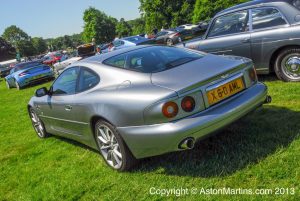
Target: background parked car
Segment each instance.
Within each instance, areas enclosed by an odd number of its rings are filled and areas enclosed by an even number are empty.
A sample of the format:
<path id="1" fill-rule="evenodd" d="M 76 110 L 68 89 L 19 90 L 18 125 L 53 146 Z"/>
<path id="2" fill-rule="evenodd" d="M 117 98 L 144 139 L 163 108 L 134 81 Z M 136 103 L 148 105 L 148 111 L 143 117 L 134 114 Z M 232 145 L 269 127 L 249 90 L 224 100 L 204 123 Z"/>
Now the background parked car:
<path id="1" fill-rule="evenodd" d="M 8 89 L 15 87 L 19 90 L 26 86 L 40 81 L 54 79 L 54 73 L 50 67 L 40 62 L 33 61 L 35 62 L 27 62 L 18 64 L 12 69 L 11 70 L 9 75 L 5 77 L 6 84 Z"/>
<path id="2" fill-rule="evenodd" d="M 107 44 L 102 44 L 99 46 L 101 50 L 101 53 L 108 53 L 109 51 L 109 43 L 105 43 Z"/>
<path id="3" fill-rule="evenodd" d="M 73 57 L 69 59 L 65 60 L 61 62 L 58 62 L 53 65 L 54 69 L 58 74 L 68 66 L 73 63 L 82 59 L 82 57 L 76 56 L 78 57 Z"/>
<path id="4" fill-rule="evenodd" d="M 86 43 L 88 44 L 84 44 L 77 47 L 77 55 L 80 57 L 88 57 L 92 56 L 96 54 L 96 45 L 92 43 Z"/>
<path id="5" fill-rule="evenodd" d="M 152 41 L 146 38 L 139 36 L 129 36 L 131 37 L 127 37 L 119 39 L 118 39 L 112 42 L 114 47 L 113 48 L 112 50 L 114 50 L 126 48 L 135 46 L 139 45 L 148 44 L 152 43 Z"/>
<path id="6" fill-rule="evenodd" d="M 185 29 L 190 30 L 194 28 L 197 28 L 198 26 L 199 25 L 189 24 L 183 24 L 185 25 L 181 25 L 176 28 L 183 29 Z"/>
<path id="7" fill-rule="evenodd" d="M 268 74 L 271 72 L 275 72 L 278 78 L 287 81 L 300 81 L 300 23 L 300 8 L 296 1 L 290 0 L 291 1 L 279 0 L 275 1 L 265 0 L 259 0 L 257 1 L 252 1 L 229 8 L 217 14 L 213 19 L 206 33 L 203 38 L 196 39 L 185 43 L 186 47 L 216 54 L 225 54 L 242 56 L 252 59 L 259 74 Z"/>
<path id="8" fill-rule="evenodd" d="M 11 68 L 7 66 L 6 67 L 1 65 L 0 66 L 0 77 L 2 78 L 7 76 L 10 72 Z"/>
<path id="9" fill-rule="evenodd" d="M 43 61 L 44 59 L 43 63 L 47 65 L 52 65 L 61 60 L 62 58 L 62 54 L 60 53 L 55 53 L 51 54 L 44 56 Z"/>
<path id="10" fill-rule="evenodd" d="M 153 39 L 156 44 L 160 44 L 173 45 L 181 42 L 192 38 L 194 37 L 192 29 L 183 29 L 178 28 L 174 29 L 171 29 L 162 31 L 157 34 L 154 39 Z"/>

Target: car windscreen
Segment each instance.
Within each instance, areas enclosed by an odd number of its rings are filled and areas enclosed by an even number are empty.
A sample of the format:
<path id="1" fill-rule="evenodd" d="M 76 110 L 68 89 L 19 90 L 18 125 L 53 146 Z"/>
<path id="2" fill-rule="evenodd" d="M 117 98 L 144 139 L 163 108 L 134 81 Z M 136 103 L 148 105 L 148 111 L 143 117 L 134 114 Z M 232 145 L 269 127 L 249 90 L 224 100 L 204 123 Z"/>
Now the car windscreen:
<path id="1" fill-rule="evenodd" d="M 152 47 L 147 47 L 127 52 L 110 58 L 102 62 L 107 65 L 146 73 L 152 73 L 159 72 L 174 68 L 189 62 L 202 58 L 205 55 L 188 50 L 180 48 L 161 46 L 150 46 Z"/>

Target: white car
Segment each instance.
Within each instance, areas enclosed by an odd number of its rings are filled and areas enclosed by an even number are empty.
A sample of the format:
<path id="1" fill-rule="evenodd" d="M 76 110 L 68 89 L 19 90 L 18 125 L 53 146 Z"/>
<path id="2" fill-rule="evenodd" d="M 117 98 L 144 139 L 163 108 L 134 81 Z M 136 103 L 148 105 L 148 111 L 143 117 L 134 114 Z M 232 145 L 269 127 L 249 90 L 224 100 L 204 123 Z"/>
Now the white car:
<path id="1" fill-rule="evenodd" d="M 149 39 L 143 38 L 145 37 L 137 36 L 129 36 L 131 37 L 120 38 L 122 39 L 117 39 L 113 41 L 113 48 L 109 50 L 111 51 L 115 50 L 120 49 L 131 47 L 139 45 L 146 44 L 149 42 Z"/>
<path id="2" fill-rule="evenodd" d="M 60 73 L 60 71 L 61 71 L 67 67 L 68 65 L 73 64 L 73 63 L 82 59 L 82 57 L 72 57 L 72 58 L 65 60 L 61 62 L 57 62 L 57 63 L 53 65 L 56 72 Z"/>
<path id="3" fill-rule="evenodd" d="M 178 28 L 183 29 L 189 30 L 195 28 L 199 27 L 197 26 L 199 25 L 188 24 L 184 24 L 186 25 L 182 25 L 178 26 Z"/>

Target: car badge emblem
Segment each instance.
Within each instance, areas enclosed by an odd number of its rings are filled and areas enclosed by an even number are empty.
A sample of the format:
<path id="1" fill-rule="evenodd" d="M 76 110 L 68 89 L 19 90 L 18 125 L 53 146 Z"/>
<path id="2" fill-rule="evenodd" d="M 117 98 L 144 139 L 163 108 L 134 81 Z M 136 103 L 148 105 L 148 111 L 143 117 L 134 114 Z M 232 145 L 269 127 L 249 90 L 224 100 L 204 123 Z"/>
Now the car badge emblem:
<path id="1" fill-rule="evenodd" d="M 223 79 L 225 79 L 229 77 L 229 74 L 225 74 L 220 77 Z"/>

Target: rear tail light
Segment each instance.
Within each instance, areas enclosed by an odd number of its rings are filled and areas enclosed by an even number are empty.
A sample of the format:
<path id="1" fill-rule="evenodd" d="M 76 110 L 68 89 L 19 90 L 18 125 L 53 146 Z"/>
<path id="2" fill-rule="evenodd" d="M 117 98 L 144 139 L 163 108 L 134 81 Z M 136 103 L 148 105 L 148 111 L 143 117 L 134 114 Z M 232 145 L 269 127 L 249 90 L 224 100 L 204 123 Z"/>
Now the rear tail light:
<path id="1" fill-rule="evenodd" d="M 176 33 L 177 34 L 173 35 L 177 37 L 180 36 L 180 33 Z"/>
<path id="2" fill-rule="evenodd" d="M 195 102 L 194 98 L 193 98 L 190 96 L 186 96 L 183 100 L 182 98 L 181 104 L 181 108 L 186 112 L 192 112 L 195 108 Z"/>
<path id="3" fill-rule="evenodd" d="M 24 73 L 20 73 L 19 76 L 20 77 L 27 75 L 27 73 L 23 72 Z"/>
<path id="4" fill-rule="evenodd" d="M 250 78 L 252 82 L 256 82 L 257 80 L 257 76 L 255 68 L 254 67 L 250 69 L 249 72 L 249 78 Z"/>
<path id="5" fill-rule="evenodd" d="M 162 108 L 162 112 L 165 117 L 170 118 L 174 118 L 178 113 L 178 109 L 179 111 L 178 105 L 174 102 L 170 101 L 170 102 L 165 103 Z"/>

